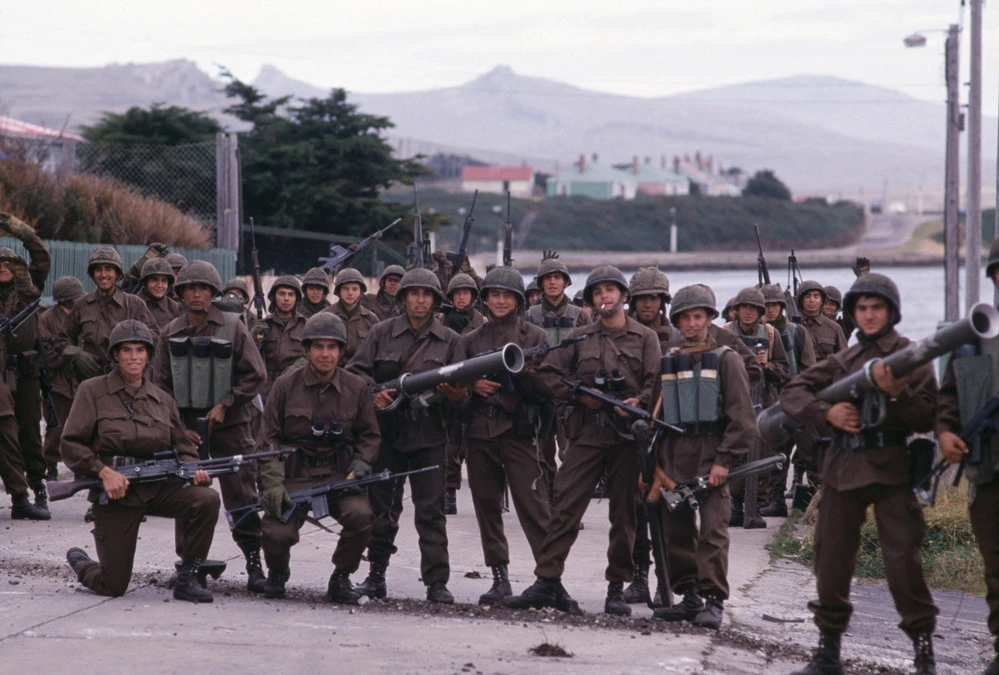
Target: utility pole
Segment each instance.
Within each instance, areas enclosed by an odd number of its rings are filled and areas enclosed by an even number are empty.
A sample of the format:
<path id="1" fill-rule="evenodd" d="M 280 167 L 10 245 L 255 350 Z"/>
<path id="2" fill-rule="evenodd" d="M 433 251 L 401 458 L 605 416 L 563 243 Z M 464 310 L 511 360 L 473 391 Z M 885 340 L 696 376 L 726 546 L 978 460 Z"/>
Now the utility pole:
<path id="1" fill-rule="evenodd" d="M 965 241 L 966 289 L 966 312 L 979 301 L 981 278 L 981 246 L 982 240 L 981 211 L 982 103 L 982 0 L 970 0 L 970 72 L 968 102 L 967 191 Z"/>
<path id="2" fill-rule="evenodd" d="M 959 138 L 963 123 L 960 107 L 958 83 L 959 53 L 959 27 L 955 23 L 949 26 L 945 50 L 945 64 L 947 92 L 947 119 L 944 220 L 945 272 L 945 321 L 952 322 L 959 319 L 958 242 L 959 159 Z"/>

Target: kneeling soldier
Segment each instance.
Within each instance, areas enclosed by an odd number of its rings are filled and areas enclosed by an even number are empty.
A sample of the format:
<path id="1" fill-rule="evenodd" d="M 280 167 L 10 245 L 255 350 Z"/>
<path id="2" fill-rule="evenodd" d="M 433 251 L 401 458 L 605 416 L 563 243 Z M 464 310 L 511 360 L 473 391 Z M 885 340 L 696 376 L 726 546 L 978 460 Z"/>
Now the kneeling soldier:
<path id="1" fill-rule="evenodd" d="M 322 311 L 307 320 L 302 337 L 308 366 L 288 372 L 277 379 L 270 392 L 264 415 L 264 444 L 275 446 L 294 446 L 298 451 L 286 461 L 268 461 L 260 464 L 261 499 L 265 512 L 262 522 L 262 546 L 269 572 L 264 592 L 265 597 L 277 598 L 285 596 L 285 583 L 289 577 L 290 548 L 299 541 L 299 533 L 308 513 L 297 509 L 286 523 L 281 520 L 282 512 L 291 505 L 287 491 L 320 486 L 368 475 L 378 454 L 380 434 L 368 388 L 363 379 L 338 367 L 346 344 L 346 329 L 340 318 Z M 331 499 L 330 512 L 343 527 L 332 559 L 334 570 L 329 580 L 327 601 L 357 605 L 360 596 L 352 587 L 349 577 L 358 567 L 369 538 L 373 515 L 366 493 L 341 496 Z"/>

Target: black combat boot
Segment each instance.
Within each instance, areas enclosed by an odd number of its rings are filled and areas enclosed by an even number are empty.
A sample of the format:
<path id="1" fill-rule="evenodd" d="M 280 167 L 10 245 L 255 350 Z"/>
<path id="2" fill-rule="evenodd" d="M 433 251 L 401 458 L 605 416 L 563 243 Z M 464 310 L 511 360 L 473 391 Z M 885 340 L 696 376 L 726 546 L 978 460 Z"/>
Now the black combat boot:
<path id="1" fill-rule="evenodd" d="M 793 467 L 792 481 L 788 490 L 784 494 L 785 499 L 793 499 L 797 485 L 801 484 L 803 474 L 801 468 L 797 466 Z"/>
<path id="2" fill-rule="evenodd" d="M 362 595 L 353 587 L 349 578 L 349 574 L 336 568 L 329 578 L 327 593 L 324 599 L 328 602 L 350 605 L 358 605 Z"/>
<path id="3" fill-rule="evenodd" d="M 68 550 L 66 554 L 67 561 L 73 571 L 77 576 L 79 578 L 80 573 L 86 563 L 93 561 L 86 552 L 79 548 L 73 547 Z"/>
<path id="4" fill-rule="evenodd" d="M 51 517 L 48 507 L 48 497 L 45 485 L 43 483 L 32 487 L 35 497 L 34 506 L 36 511 L 46 514 L 42 520 L 49 520 Z"/>
<path id="5" fill-rule="evenodd" d="M 721 627 L 723 614 L 724 602 L 722 599 L 716 596 L 707 596 L 705 599 L 705 607 L 694 617 L 693 621 L 694 625 L 717 630 Z"/>
<path id="6" fill-rule="evenodd" d="M 841 675 L 845 672 L 840 657 L 841 634 L 822 631 L 820 635 L 818 649 L 809 664 L 803 669 L 795 672 L 790 675 Z"/>
<path id="7" fill-rule="evenodd" d="M 478 604 L 491 606 L 495 605 L 502 604 L 504 598 L 512 595 L 512 589 L 508 577 L 508 566 L 505 564 L 491 566 L 493 577 L 493 584 L 489 591 L 479 597 Z"/>
<path id="8" fill-rule="evenodd" d="M 49 520 L 51 517 L 47 510 L 40 510 L 29 501 L 27 494 L 16 494 L 12 496 L 11 518 L 15 520 L 27 519 L 28 520 Z"/>
<path id="9" fill-rule="evenodd" d="M 208 603 L 213 602 L 213 596 L 211 592 L 199 584 L 197 578 L 198 571 L 202 562 L 201 558 L 185 556 L 182 560 L 177 575 L 177 579 L 173 589 L 173 595 L 174 599 L 198 603 Z"/>
<path id="10" fill-rule="evenodd" d="M 434 582 L 427 587 L 427 592 L 426 596 L 428 601 L 435 604 L 454 604 L 454 600 L 453 596 L 446 586 L 445 582 Z"/>
<path id="11" fill-rule="evenodd" d="M 457 515 L 457 504 L 456 489 L 452 488 L 447 488 L 445 498 L 444 515 Z"/>
<path id="12" fill-rule="evenodd" d="M 519 595 L 512 595 L 504 598 L 503 604 L 514 609 L 540 609 L 546 607 L 556 607 L 557 590 L 560 585 L 559 580 L 537 577 L 535 582 Z"/>
<path id="13" fill-rule="evenodd" d="M 263 592 L 264 597 L 270 599 L 279 599 L 285 597 L 286 591 L 285 585 L 290 577 L 290 568 L 284 568 L 282 569 L 269 566 L 268 573 Z"/>
<path id="14" fill-rule="evenodd" d="M 571 613 L 579 613 L 579 603 L 571 597 L 559 579 L 556 583 L 555 598 L 555 608 L 560 611 Z"/>
<path id="15" fill-rule="evenodd" d="M 59 480 L 58 468 L 58 464 L 47 464 L 46 479 L 49 482 L 55 482 Z"/>
<path id="16" fill-rule="evenodd" d="M 263 593 L 265 589 L 267 578 L 265 575 L 261 559 L 261 553 L 259 548 L 250 550 L 244 550 L 244 556 L 246 560 L 247 584 L 247 591 L 254 593 Z"/>
<path id="17" fill-rule="evenodd" d="M 693 621 L 704 608 L 705 604 L 694 588 L 690 587 L 683 591 L 683 598 L 681 602 L 668 607 L 659 607 L 653 610 L 653 615 L 655 618 L 670 622 L 689 621 Z"/>
<path id="18" fill-rule="evenodd" d="M 378 599 L 385 598 L 387 594 L 385 575 L 387 567 L 387 563 L 371 562 L 369 568 L 369 572 L 367 578 L 359 585 L 353 588 L 358 594 L 367 596 L 372 599 Z"/>
<path id="19" fill-rule="evenodd" d="M 786 518 L 788 514 L 786 499 L 781 495 L 783 494 L 780 486 L 776 486 L 770 490 L 770 492 L 768 496 L 769 500 L 767 504 L 761 507 L 759 511 L 760 515 L 766 517 L 782 517 Z"/>
<path id="20" fill-rule="evenodd" d="M 915 655 L 914 662 L 916 675 L 935 675 L 936 671 L 935 666 L 935 658 L 932 643 L 932 635 L 929 631 L 924 633 L 920 633 L 912 637 Z"/>
<path id="21" fill-rule="evenodd" d="M 648 583 L 648 577 L 650 566 L 649 562 L 637 563 L 632 583 L 624 590 L 623 595 L 624 600 L 629 604 L 644 603 L 651 603 L 650 589 Z"/>
<path id="22" fill-rule="evenodd" d="M 743 527 L 745 514 L 744 511 L 744 502 L 742 497 L 733 497 L 731 499 L 731 512 L 729 524 L 729 528 Z"/>
<path id="23" fill-rule="evenodd" d="M 606 497 L 607 491 L 607 474 L 605 471 L 601 476 L 596 485 L 592 497 L 594 499 L 602 499 Z"/>
<path id="24" fill-rule="evenodd" d="M 84 520 L 86 523 L 90 523 L 94 522 L 95 518 L 93 509 L 93 505 L 91 503 L 86 511 L 84 516 Z"/>
<path id="25" fill-rule="evenodd" d="M 619 616 L 630 616 L 632 612 L 631 608 L 625 600 L 623 596 L 623 582 L 609 582 L 608 589 L 605 602 L 604 613 Z"/>

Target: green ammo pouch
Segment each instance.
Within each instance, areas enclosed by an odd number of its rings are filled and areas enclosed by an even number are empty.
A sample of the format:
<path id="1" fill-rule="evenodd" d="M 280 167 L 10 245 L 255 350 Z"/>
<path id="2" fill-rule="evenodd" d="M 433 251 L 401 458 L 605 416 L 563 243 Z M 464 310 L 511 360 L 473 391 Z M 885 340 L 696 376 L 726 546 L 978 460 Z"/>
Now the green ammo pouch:
<path id="1" fill-rule="evenodd" d="M 191 346 L 190 339 L 186 337 L 180 338 L 169 338 L 170 366 L 174 392 L 174 397 L 179 408 L 191 408 L 190 388 L 191 374 Z"/>
<path id="2" fill-rule="evenodd" d="M 196 409 L 207 409 L 213 407 L 212 384 L 212 337 L 197 337 L 191 339 L 192 352 L 191 357 L 190 398 L 190 407 Z"/>

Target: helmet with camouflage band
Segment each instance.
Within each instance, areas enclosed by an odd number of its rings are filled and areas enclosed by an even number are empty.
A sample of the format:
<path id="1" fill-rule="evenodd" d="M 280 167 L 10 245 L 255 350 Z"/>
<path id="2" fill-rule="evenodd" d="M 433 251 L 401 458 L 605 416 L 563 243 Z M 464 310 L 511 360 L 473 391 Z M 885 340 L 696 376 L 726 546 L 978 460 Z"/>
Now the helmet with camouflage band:
<path id="1" fill-rule="evenodd" d="M 671 299 L 669 291 L 669 281 L 667 276 L 655 266 L 647 266 L 639 269 L 632 277 L 629 284 L 630 297 L 634 298 L 643 295 L 656 295 L 662 297 L 664 303 L 668 304 Z"/>

